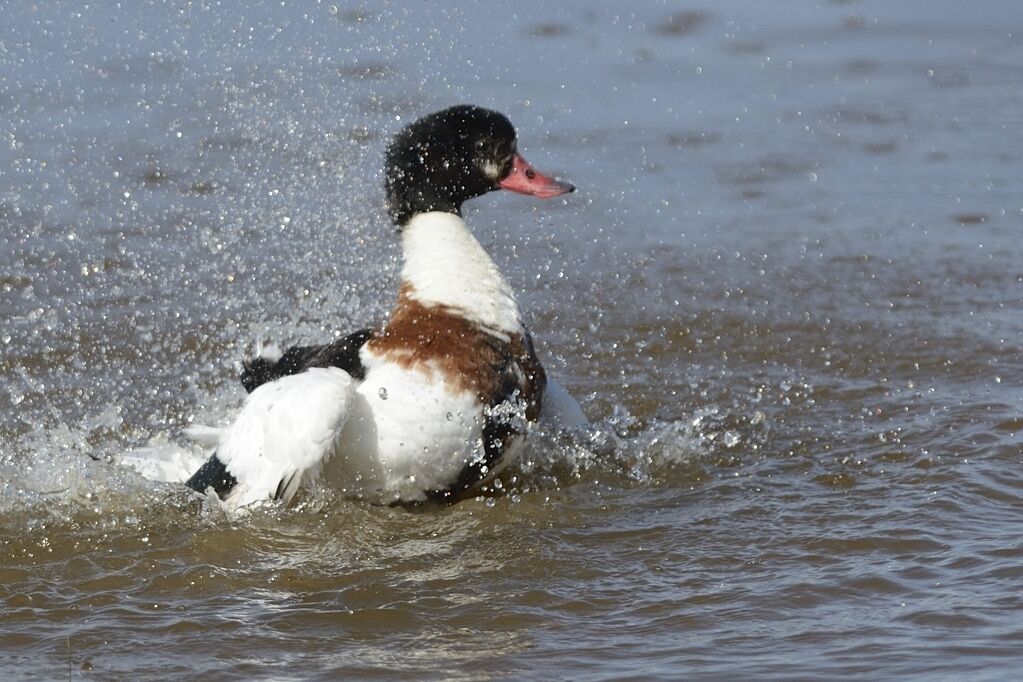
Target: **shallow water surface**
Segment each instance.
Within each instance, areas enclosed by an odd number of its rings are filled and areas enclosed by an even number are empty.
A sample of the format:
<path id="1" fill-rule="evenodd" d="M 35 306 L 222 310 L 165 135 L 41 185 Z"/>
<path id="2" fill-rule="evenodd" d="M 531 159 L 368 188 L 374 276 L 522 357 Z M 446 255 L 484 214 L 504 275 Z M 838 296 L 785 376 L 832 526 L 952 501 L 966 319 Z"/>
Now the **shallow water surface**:
<path id="1" fill-rule="evenodd" d="M 0 665 L 8 678 L 90 677 L 426 678 L 933 677 L 1004 679 L 1023 672 L 1023 472 L 1023 179 L 1022 175 L 1023 9 L 1013 2 L 631 3 L 424 5 L 297 3 L 165 3 L 19 4 L 0 33 Z M 550 203 L 493 194 L 467 205 L 466 219 L 519 290 L 545 364 L 580 400 L 594 424 L 580 433 L 544 435 L 486 494 L 447 509 L 412 512 L 345 500 L 329 479 L 286 509 L 268 508 L 237 520 L 175 486 L 149 482 L 112 462 L 125 452 L 180 452 L 186 425 L 228 420 L 243 399 L 237 370 L 256 338 L 316 343 L 384 318 L 393 296 L 399 253 L 382 201 L 381 153 L 390 134 L 422 113 L 463 100 L 499 108 L 516 122 L 526 158 L 577 183 L 581 191 Z"/>

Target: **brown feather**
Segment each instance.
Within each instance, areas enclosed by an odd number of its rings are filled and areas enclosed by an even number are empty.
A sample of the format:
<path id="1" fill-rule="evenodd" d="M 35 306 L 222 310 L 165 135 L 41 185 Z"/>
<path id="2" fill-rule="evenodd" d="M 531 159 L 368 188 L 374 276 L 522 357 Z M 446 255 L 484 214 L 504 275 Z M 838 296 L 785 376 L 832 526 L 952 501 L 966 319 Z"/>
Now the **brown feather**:
<path id="1" fill-rule="evenodd" d="M 388 361 L 426 373 L 440 372 L 454 389 L 472 391 L 485 406 L 496 405 L 510 397 L 511 390 L 517 388 L 527 407 L 526 418 L 534 422 L 539 415 L 546 376 L 537 358 L 527 333 L 512 334 L 508 340 L 494 336 L 446 305 L 425 305 L 414 298 L 412 284 L 402 283 L 395 308 L 385 328 L 367 342 L 368 348 Z M 508 387 L 508 371 L 516 364 L 524 377 L 515 387 Z"/>

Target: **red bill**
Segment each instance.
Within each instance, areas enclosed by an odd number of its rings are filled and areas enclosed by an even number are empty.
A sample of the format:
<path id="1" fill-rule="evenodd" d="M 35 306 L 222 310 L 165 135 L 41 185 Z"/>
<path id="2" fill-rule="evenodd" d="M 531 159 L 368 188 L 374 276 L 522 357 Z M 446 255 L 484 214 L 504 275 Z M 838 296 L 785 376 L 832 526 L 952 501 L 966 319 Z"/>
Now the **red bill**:
<path id="1" fill-rule="evenodd" d="M 504 189 L 545 199 L 550 198 L 574 191 L 575 187 L 571 184 L 555 180 L 544 175 L 538 171 L 517 152 L 514 157 L 512 169 L 508 176 L 499 182 L 499 186 Z"/>

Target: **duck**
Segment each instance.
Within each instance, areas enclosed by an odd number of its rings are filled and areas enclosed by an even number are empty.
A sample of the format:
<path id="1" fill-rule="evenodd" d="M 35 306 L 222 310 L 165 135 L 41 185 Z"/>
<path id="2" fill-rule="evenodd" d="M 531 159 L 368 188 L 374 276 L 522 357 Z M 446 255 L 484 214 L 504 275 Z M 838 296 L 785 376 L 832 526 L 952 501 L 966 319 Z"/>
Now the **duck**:
<path id="1" fill-rule="evenodd" d="M 500 189 L 545 200 L 571 193 L 576 187 L 536 170 L 518 150 L 516 129 L 504 114 L 474 105 L 457 105 L 424 116 L 398 131 L 385 153 L 385 188 L 388 212 L 400 238 L 403 261 L 395 304 L 384 325 L 357 330 L 323 345 L 267 346 L 242 364 L 241 383 L 248 394 L 232 424 L 200 436 L 214 451 L 184 483 L 201 494 L 214 494 L 233 509 L 270 501 L 286 503 L 327 471 L 346 496 L 390 505 L 451 504 L 475 495 L 520 453 L 530 432 L 541 422 L 574 427 L 587 421 L 577 401 L 545 372 L 512 287 L 464 221 L 461 208 L 466 201 Z"/>

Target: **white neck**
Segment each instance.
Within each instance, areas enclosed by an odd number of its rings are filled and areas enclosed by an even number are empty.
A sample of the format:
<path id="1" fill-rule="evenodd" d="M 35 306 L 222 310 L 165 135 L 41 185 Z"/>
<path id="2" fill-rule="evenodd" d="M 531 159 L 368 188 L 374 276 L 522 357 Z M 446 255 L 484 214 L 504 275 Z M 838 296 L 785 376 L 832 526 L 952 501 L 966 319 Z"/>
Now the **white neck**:
<path id="1" fill-rule="evenodd" d="M 459 216 L 444 212 L 428 212 L 415 215 L 403 228 L 402 243 L 405 262 L 402 271 L 403 282 L 411 286 L 410 296 L 421 303 L 447 306 L 494 332 L 505 334 L 518 333 L 521 329 L 520 310 L 509 285 L 495 264 Z"/>

